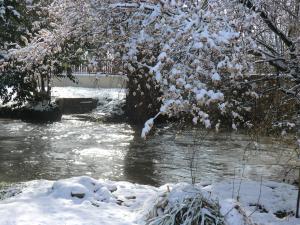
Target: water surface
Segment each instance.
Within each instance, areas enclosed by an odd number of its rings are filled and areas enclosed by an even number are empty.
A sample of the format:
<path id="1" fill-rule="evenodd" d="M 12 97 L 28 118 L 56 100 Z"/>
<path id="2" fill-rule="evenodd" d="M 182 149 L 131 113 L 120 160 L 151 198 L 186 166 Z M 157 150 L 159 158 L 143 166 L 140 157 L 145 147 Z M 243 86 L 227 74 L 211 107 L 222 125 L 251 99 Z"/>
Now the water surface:
<path id="1" fill-rule="evenodd" d="M 134 127 L 125 122 L 104 122 L 100 119 L 108 116 L 112 113 L 117 113 L 121 111 L 119 105 L 124 101 L 125 91 L 118 90 L 67 88 L 56 88 L 53 94 L 57 97 L 96 97 L 100 99 L 99 107 L 93 112 L 85 115 L 71 115 L 63 116 L 62 121 L 50 124 L 36 124 L 28 123 L 17 120 L 0 119 L 0 181 L 9 183 L 39 179 L 47 179 L 54 180 L 73 176 L 88 175 L 97 178 L 117 180 L 123 180 L 145 184 L 160 185 L 168 182 L 191 181 L 191 175 L 199 182 L 208 183 L 242 175 L 246 178 L 258 180 L 262 177 L 271 180 L 281 181 L 285 176 L 286 169 L 283 165 L 293 156 L 293 151 L 288 146 L 279 144 L 269 137 L 261 137 L 256 144 L 249 136 L 232 133 L 207 133 L 207 131 L 191 127 L 181 130 L 175 125 L 161 125 L 147 141 L 140 138 L 140 128 Z"/>

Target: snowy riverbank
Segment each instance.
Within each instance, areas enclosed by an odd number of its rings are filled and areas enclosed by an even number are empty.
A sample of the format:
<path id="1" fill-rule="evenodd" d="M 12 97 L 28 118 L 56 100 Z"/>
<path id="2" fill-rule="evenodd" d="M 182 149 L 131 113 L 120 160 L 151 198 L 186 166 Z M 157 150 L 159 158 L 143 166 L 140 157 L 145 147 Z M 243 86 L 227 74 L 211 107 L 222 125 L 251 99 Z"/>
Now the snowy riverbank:
<path id="1" fill-rule="evenodd" d="M 117 225 L 152 224 L 159 224 L 166 213 L 174 212 L 174 208 L 180 208 L 187 198 L 194 200 L 200 196 L 213 204 L 219 201 L 221 214 L 224 216 L 225 224 L 230 225 L 256 224 L 265 225 L 300 225 L 300 220 L 293 216 L 296 204 L 297 190 L 294 186 L 272 182 L 264 182 L 242 181 L 235 180 L 235 186 L 231 180 L 204 187 L 199 185 L 193 186 L 186 184 L 171 184 L 162 186 L 158 188 L 154 187 L 123 182 L 96 180 L 89 177 L 76 177 L 57 181 L 37 181 L 27 182 L 21 193 L 0 201 L 0 225 Z M 209 217 L 215 217 L 206 209 L 201 211 Z M 239 202 L 235 201 L 239 194 Z M 206 202 L 203 206 L 208 207 Z"/>

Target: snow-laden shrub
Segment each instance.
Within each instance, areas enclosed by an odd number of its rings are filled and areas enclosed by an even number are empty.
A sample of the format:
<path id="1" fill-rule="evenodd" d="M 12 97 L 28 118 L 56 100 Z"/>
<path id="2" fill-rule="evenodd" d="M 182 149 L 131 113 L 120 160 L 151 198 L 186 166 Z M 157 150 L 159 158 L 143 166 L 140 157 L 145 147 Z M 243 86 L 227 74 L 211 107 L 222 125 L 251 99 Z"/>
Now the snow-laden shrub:
<path id="1" fill-rule="evenodd" d="M 267 96 L 270 90 L 277 90 L 286 96 L 298 98 L 298 87 L 299 71 L 299 45 L 297 24 L 288 29 L 291 37 L 279 28 L 284 24 L 289 24 L 290 17 L 286 12 L 283 17 L 281 11 L 273 10 L 276 5 L 269 0 L 223 0 L 195 1 L 180 0 L 176 1 L 162 0 L 158 1 L 146 0 L 91 0 L 85 1 L 63 0 L 53 0 L 46 7 L 48 15 L 49 27 L 39 29 L 22 48 L 11 49 L 6 57 L 22 64 L 17 69 L 32 71 L 34 69 L 45 76 L 50 74 L 60 74 L 65 70 L 70 71 L 71 66 L 89 53 L 94 52 L 102 58 L 112 59 L 124 62 L 124 68 L 130 82 L 127 100 L 132 102 L 128 108 L 138 120 L 146 121 L 142 135 L 145 139 L 157 117 L 188 118 L 192 123 L 217 130 L 228 123 L 234 130 L 243 127 L 249 128 L 255 126 L 252 119 L 260 118 L 257 124 L 266 119 L 255 114 L 257 102 L 262 96 Z M 282 85 L 275 87 L 267 85 L 260 86 L 258 82 L 276 78 L 274 71 L 289 73 L 288 80 L 292 81 L 289 88 Z M 263 70 L 258 78 L 252 74 L 261 71 L 257 64 L 270 63 L 277 69 L 268 71 Z M 281 16 L 279 26 L 271 19 L 277 15 Z M 32 77 L 31 83 L 38 78 L 29 72 L 25 77 Z M 280 121 L 284 114 L 270 120 Z M 266 103 L 267 109 L 275 108 Z M 278 39 L 285 45 L 280 45 Z M 268 13 L 273 11 L 274 16 Z M 16 82 L 22 84 L 23 80 Z M 274 33 L 279 39 L 274 38 Z"/>
<path id="2" fill-rule="evenodd" d="M 185 186 L 180 186 L 175 188 L 166 196 L 159 199 L 151 212 L 146 225 L 225 225 L 224 220 L 220 212 L 220 207 L 218 203 L 207 196 L 199 189 L 195 188 L 190 185 Z"/>
<path id="3" fill-rule="evenodd" d="M 33 36 L 28 44 L 24 48 L 10 50 L 9 57 L 25 65 L 20 68 L 27 69 L 40 68 L 44 71 L 54 71 L 56 67 L 61 67 L 71 64 L 67 58 L 72 58 L 75 54 L 64 54 L 65 49 L 73 48 L 82 53 L 94 46 L 98 46 L 96 51 L 104 55 L 108 54 L 115 59 L 122 60 L 127 74 L 137 85 L 132 85 L 129 93 L 136 102 L 133 106 L 141 104 L 144 112 L 151 112 L 141 136 L 145 137 L 150 130 L 150 122 L 160 115 L 168 117 L 175 117 L 188 116 L 194 124 L 201 124 L 208 128 L 214 128 L 219 126 L 219 120 L 212 117 L 214 111 L 230 115 L 233 110 L 235 114 L 242 115 L 244 102 L 231 94 L 232 91 L 238 92 L 241 88 L 239 84 L 247 75 L 250 68 L 247 51 L 249 45 L 252 45 L 251 34 L 251 23 L 253 16 L 244 16 L 239 9 L 240 4 L 236 1 L 224 1 L 212 0 L 194 5 L 191 1 L 126 1 L 122 0 L 106 1 L 101 0 L 91 1 L 54 0 L 47 8 L 49 13 L 50 29 L 41 29 L 39 33 Z M 233 122 L 238 126 L 236 117 Z M 136 106 L 132 111 L 139 111 Z"/>

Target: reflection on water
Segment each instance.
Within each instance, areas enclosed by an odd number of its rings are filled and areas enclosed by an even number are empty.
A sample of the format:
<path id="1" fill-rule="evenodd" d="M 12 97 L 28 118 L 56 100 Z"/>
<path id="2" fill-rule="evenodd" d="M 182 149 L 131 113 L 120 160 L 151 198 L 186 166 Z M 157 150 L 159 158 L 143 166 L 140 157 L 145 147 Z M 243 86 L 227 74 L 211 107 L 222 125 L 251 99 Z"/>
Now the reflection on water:
<path id="1" fill-rule="evenodd" d="M 168 182 L 191 181 L 191 158 L 195 159 L 193 174 L 196 174 L 197 181 L 210 182 L 232 177 L 242 172 L 246 178 L 259 179 L 263 175 L 266 179 L 277 180 L 282 179 L 283 168 L 281 165 L 291 157 L 292 151 L 285 146 L 273 145 L 270 138 L 261 138 L 260 142 L 255 146 L 247 136 L 227 133 L 207 134 L 204 130 L 189 128 L 179 132 L 176 127 L 160 127 L 146 142 L 140 138 L 140 130 L 125 123 L 104 123 L 84 120 L 74 115 L 63 116 L 62 121 L 51 124 L 32 124 L 14 120 L 8 120 L 0 119 L 0 182 L 16 182 L 37 179 L 53 179 L 66 178 L 71 176 L 88 175 L 98 178 L 104 178 L 116 180 L 126 180 L 139 183 L 157 185 Z M 89 116 L 106 114 L 107 106 L 114 104 L 121 97 L 112 91 L 106 93 L 106 102 L 102 102 L 98 109 Z M 250 143 L 249 149 L 245 147 Z M 279 157 L 278 152 L 283 153 Z"/>

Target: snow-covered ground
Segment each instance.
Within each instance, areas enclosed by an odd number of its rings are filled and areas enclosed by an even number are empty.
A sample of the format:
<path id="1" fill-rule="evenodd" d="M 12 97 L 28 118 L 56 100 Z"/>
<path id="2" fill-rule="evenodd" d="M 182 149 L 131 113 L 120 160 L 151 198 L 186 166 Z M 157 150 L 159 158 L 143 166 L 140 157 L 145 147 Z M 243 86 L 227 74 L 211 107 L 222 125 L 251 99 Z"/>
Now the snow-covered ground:
<path id="1" fill-rule="evenodd" d="M 124 182 L 117 182 L 98 180 L 88 177 L 77 177 L 58 181 L 34 181 L 26 183 L 21 193 L 7 198 L 0 202 L 0 225 L 125 225 L 148 224 L 158 224 L 164 216 L 170 207 L 180 207 L 186 198 L 192 199 L 199 194 L 210 201 L 219 203 L 221 207 L 220 211 L 224 216 L 225 224 L 232 225 L 254 224 L 261 225 L 300 225 L 300 220 L 293 217 L 296 204 L 297 190 L 294 186 L 272 182 L 234 181 L 226 181 L 204 187 L 199 185 L 193 186 L 184 183 L 164 185 L 158 188 Z M 211 214 L 205 209 L 202 213 Z M 285 213 L 293 212 L 291 215 L 284 215 Z M 239 201 L 236 200 L 239 195 Z"/>

